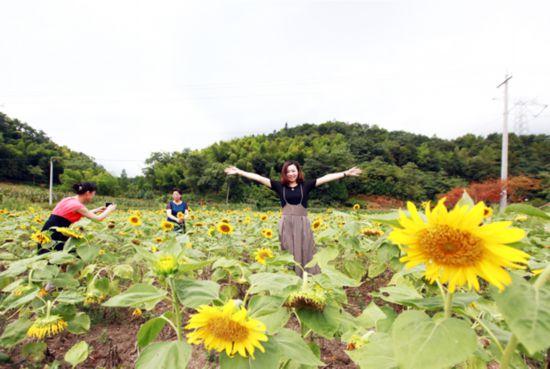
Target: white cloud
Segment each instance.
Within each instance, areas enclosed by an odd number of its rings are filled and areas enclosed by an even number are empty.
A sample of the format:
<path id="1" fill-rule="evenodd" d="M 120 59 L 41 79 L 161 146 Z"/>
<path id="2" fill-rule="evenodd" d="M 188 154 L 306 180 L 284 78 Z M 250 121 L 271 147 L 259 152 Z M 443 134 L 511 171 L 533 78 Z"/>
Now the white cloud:
<path id="1" fill-rule="evenodd" d="M 510 87 L 511 100 L 537 98 L 539 102 L 550 103 L 550 52 L 546 46 L 550 43 L 549 2 L 537 1 L 436 2 L 378 1 L 195 1 L 191 2 L 171 1 L 153 2 L 135 1 L 36 1 L 0 3 L 0 50 L 0 110 L 47 132 L 55 141 L 91 155 L 115 173 L 125 167 L 131 175 L 139 174 L 144 161 L 152 151 L 170 151 L 204 147 L 218 140 L 254 133 L 271 132 L 288 122 L 291 126 L 306 122 L 319 123 L 330 119 L 377 124 L 388 129 L 398 129 L 451 138 L 468 132 L 483 134 L 500 130 L 502 102 L 492 100 L 502 94 L 495 88 L 507 70 L 514 74 Z M 550 133 L 550 110 L 531 122 L 529 131 Z"/>

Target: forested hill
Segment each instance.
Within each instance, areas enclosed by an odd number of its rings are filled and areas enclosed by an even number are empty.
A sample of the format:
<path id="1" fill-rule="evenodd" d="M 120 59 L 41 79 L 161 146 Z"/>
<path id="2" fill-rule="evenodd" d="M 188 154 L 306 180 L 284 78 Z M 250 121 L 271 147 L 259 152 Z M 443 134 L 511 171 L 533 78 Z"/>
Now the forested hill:
<path id="1" fill-rule="evenodd" d="M 110 174 L 90 157 L 82 153 L 73 151 L 65 146 L 56 145 L 43 131 L 37 130 L 19 120 L 11 118 L 0 112 L 0 180 L 42 184 L 48 183 L 50 158 L 54 157 L 54 183 L 63 183 L 63 187 L 69 188 L 73 183 L 83 180 L 89 180 L 97 182 L 103 194 L 114 194 L 117 184 L 117 179 Z"/>
<path id="2" fill-rule="evenodd" d="M 54 143 L 44 132 L 36 130 L 24 123 L 0 113 L 0 180 L 47 184 L 50 158 L 55 157 L 54 181 L 61 184 L 60 189 L 68 189 L 73 183 L 84 180 L 97 182 L 101 194 L 131 197 L 155 197 L 177 186 L 200 197 L 211 195 L 224 198 L 229 193 L 229 200 L 269 204 L 273 203 L 273 194 L 267 189 L 253 185 L 246 179 L 225 176 L 223 169 L 230 165 L 276 179 L 284 160 L 293 159 L 302 163 L 307 177 L 312 178 L 358 165 L 365 170 L 361 178 L 349 178 L 320 187 L 312 197 L 313 202 L 341 202 L 354 195 L 382 195 L 400 199 L 421 200 L 430 199 L 455 187 L 499 177 L 501 135 L 495 134 L 484 137 L 469 134 L 452 140 L 448 140 L 400 131 L 389 131 L 376 126 L 330 122 L 317 125 L 305 124 L 291 128 L 286 127 L 270 134 L 255 135 L 216 143 L 202 150 L 183 149 L 179 152 L 167 153 L 151 153 L 143 175 L 129 180 L 124 172 L 120 178 L 114 177 L 90 157 Z M 545 134 L 517 136 L 510 134 L 510 175 L 525 175 L 542 179 L 543 187 L 550 184 L 550 136 Z M 546 190 L 541 196 L 549 197 Z"/>
<path id="3" fill-rule="evenodd" d="M 418 200 L 429 199 L 454 187 L 477 181 L 499 177 L 500 169 L 501 135 L 495 133 L 485 137 L 468 134 L 452 140 L 448 140 L 400 131 L 389 131 L 376 126 L 338 122 L 328 122 L 320 125 L 306 124 L 291 128 L 285 128 L 268 135 L 257 135 L 216 143 L 202 150 L 167 153 L 153 153 L 147 161 L 148 166 L 144 171 L 146 181 L 153 189 L 166 190 L 175 185 L 197 193 L 226 192 L 227 179 L 223 172 L 224 167 L 231 165 L 277 179 L 283 160 L 292 159 L 302 162 L 306 175 L 310 178 L 358 165 L 366 171 L 360 179 L 347 179 L 321 187 L 316 197 L 321 200 L 332 200 L 341 201 L 350 195 L 361 194 L 385 195 L 397 198 Z M 545 134 L 516 136 L 512 133 L 509 138 L 509 149 L 510 175 L 525 175 L 541 178 L 547 182 L 550 171 L 550 136 Z M 241 179 L 229 179 L 230 199 L 243 200 L 256 198 L 265 192 Z"/>

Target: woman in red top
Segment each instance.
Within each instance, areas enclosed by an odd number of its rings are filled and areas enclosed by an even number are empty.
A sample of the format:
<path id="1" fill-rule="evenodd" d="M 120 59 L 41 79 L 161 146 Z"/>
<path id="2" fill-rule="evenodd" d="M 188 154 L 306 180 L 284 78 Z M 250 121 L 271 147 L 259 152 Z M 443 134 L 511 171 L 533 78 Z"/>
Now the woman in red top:
<path id="1" fill-rule="evenodd" d="M 107 217 L 112 211 L 116 209 L 116 205 L 112 204 L 107 207 L 103 206 L 89 211 L 84 204 L 91 202 L 96 193 L 97 189 L 95 183 L 85 182 L 82 183 L 78 183 L 73 186 L 76 196 L 64 198 L 56 205 L 43 227 L 42 231 L 50 230 L 52 232 L 51 239 L 57 242 L 54 248 L 58 251 L 63 250 L 64 242 L 68 240 L 68 237 L 56 231 L 54 227 L 68 227 L 82 218 L 86 217 L 93 220 L 100 221 Z M 39 247 L 39 254 L 47 253 L 51 250 Z"/>

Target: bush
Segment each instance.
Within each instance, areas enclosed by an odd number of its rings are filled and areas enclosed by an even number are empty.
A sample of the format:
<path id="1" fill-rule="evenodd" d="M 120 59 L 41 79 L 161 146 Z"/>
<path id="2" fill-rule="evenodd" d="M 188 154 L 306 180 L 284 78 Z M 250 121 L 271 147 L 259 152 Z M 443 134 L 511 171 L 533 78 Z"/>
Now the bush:
<path id="1" fill-rule="evenodd" d="M 461 198 L 464 190 L 470 195 L 475 202 L 484 201 L 486 204 L 499 203 L 501 191 L 503 185 L 501 179 L 493 179 L 478 183 L 472 183 L 466 187 L 456 187 L 442 195 L 438 196 L 438 198 L 446 197 L 446 206 L 454 206 Z M 509 202 L 521 202 L 540 195 L 541 184 L 541 180 L 524 176 L 510 177 L 507 183 L 507 198 Z"/>

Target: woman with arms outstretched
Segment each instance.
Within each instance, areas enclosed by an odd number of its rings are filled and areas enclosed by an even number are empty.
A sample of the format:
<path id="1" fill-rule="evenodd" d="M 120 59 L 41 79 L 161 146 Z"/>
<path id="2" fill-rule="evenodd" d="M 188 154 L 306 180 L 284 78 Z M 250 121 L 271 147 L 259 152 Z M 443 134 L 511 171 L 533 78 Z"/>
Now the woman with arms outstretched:
<path id="1" fill-rule="evenodd" d="M 282 208 L 282 218 L 279 223 L 279 237 L 281 248 L 293 254 L 295 260 L 301 267 L 295 266 L 295 272 L 302 277 L 302 271 L 311 260 L 315 252 L 315 245 L 310 223 L 307 217 L 307 204 L 310 191 L 322 184 L 349 176 L 357 176 L 361 173 L 361 169 L 355 167 L 343 172 L 328 174 L 319 178 L 306 181 L 299 162 L 294 161 L 286 161 L 282 168 L 280 181 L 275 181 L 257 174 L 244 171 L 233 166 L 225 169 L 227 175 L 239 175 L 260 183 L 270 188 L 278 194 Z M 319 273 L 319 266 L 305 269 L 308 273 L 313 274 Z"/>

